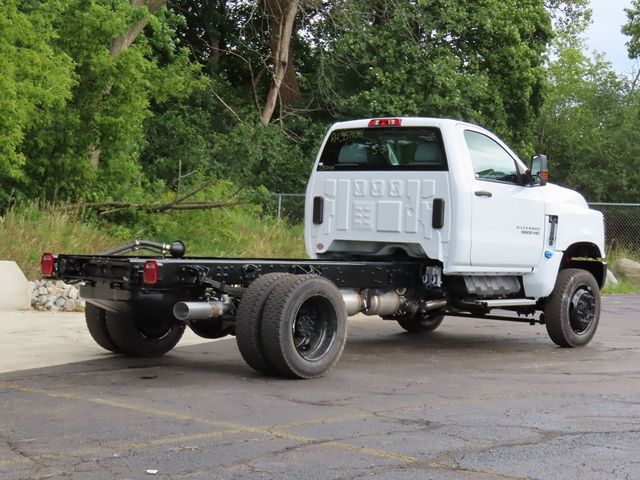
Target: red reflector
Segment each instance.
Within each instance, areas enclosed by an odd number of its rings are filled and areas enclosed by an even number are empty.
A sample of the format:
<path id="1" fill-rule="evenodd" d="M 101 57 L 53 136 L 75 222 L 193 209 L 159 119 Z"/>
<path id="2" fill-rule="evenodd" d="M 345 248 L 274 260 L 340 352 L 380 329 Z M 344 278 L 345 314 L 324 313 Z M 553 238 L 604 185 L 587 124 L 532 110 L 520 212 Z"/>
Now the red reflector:
<path id="1" fill-rule="evenodd" d="M 401 119 L 399 118 L 378 118 L 370 120 L 368 125 L 369 127 L 380 126 L 401 126 Z"/>
<path id="2" fill-rule="evenodd" d="M 51 276 L 54 272 L 55 259 L 53 253 L 43 253 L 41 260 L 41 271 L 42 275 L 47 276 Z"/>
<path id="3" fill-rule="evenodd" d="M 143 271 L 143 282 L 149 285 L 152 285 L 156 283 L 158 279 L 158 263 L 154 260 L 146 260 Z"/>

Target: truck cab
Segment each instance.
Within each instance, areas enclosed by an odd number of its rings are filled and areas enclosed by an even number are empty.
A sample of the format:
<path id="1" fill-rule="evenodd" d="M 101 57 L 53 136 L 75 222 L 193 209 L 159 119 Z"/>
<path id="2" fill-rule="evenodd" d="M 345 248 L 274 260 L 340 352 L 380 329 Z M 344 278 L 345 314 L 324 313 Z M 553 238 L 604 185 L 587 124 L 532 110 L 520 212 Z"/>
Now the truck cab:
<path id="1" fill-rule="evenodd" d="M 604 258 L 604 230 L 602 213 L 589 209 L 583 197 L 576 192 L 548 183 L 530 170 L 506 144 L 486 129 L 461 121 L 430 118 L 377 118 L 337 123 L 327 133 L 315 163 L 306 191 L 305 244 L 310 258 L 336 258 L 353 255 L 422 257 L 432 260 L 442 274 L 464 278 L 467 284 L 498 284 L 496 291 L 522 289 L 525 297 L 535 299 L 545 297 L 551 293 L 562 261 L 576 257 Z M 595 264 L 590 266 L 599 284 L 604 281 L 604 270 Z"/>

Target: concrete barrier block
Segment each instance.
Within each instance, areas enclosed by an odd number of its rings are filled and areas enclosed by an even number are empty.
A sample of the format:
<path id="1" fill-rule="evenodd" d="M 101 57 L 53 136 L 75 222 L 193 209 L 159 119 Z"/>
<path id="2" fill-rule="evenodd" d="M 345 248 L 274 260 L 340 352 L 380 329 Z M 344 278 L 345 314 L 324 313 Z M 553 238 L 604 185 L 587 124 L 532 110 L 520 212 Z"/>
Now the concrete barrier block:
<path id="1" fill-rule="evenodd" d="M 21 310 L 30 309 L 31 305 L 30 298 L 30 290 L 28 281 L 16 263 L 12 261 L 4 261 L 0 260 L 0 311 Z"/>

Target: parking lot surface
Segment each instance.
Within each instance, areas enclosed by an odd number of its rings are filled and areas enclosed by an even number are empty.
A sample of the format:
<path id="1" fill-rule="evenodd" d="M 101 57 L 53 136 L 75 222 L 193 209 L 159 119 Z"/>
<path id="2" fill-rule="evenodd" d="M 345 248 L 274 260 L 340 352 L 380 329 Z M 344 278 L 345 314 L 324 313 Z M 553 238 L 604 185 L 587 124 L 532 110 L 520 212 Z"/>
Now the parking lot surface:
<path id="1" fill-rule="evenodd" d="M 640 296 L 606 296 L 599 331 L 589 346 L 579 349 L 558 349 L 549 341 L 544 326 L 450 317 L 431 335 L 408 335 L 394 322 L 360 317 L 350 320 L 349 339 L 340 363 L 324 378 L 306 381 L 284 380 L 260 376 L 245 365 L 232 338 L 214 341 L 191 340 L 160 359 L 135 359 L 104 353 L 87 338 L 81 314 L 62 316 L 54 334 L 39 333 L 37 320 L 20 334 L 19 322 L 30 322 L 28 313 L 2 314 L 3 350 L 11 352 L 12 364 L 0 353 L 0 476 L 1 480 L 58 478 L 81 479 L 365 479 L 640 479 Z M 41 327 L 51 333 L 52 314 Z"/>

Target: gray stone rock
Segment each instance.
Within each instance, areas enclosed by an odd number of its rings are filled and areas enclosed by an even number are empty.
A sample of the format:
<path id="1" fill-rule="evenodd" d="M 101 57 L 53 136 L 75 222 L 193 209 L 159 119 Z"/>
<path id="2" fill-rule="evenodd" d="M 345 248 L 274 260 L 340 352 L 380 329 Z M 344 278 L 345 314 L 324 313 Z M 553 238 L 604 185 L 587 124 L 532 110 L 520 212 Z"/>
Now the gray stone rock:
<path id="1" fill-rule="evenodd" d="M 64 289 L 59 286 L 56 285 L 52 287 L 49 290 L 52 295 L 60 296 L 64 294 Z"/>
<path id="2" fill-rule="evenodd" d="M 40 310 L 84 311 L 85 306 L 85 301 L 79 298 L 79 288 L 75 285 L 68 285 L 61 281 L 38 280 L 32 283 L 30 292 L 31 296 L 31 304 L 32 308 Z"/>
<path id="3" fill-rule="evenodd" d="M 612 270 L 608 269 L 604 287 L 610 287 L 614 288 L 618 286 L 619 282 Z"/>
<path id="4" fill-rule="evenodd" d="M 69 291 L 67 297 L 72 300 L 77 300 L 78 298 L 78 290 L 77 288 L 72 286 Z"/>
<path id="5" fill-rule="evenodd" d="M 640 286 L 640 263 L 634 261 L 626 258 L 622 258 L 616 262 L 612 269 L 616 276 L 627 281 L 635 284 Z"/>

